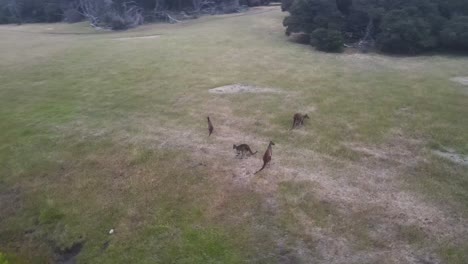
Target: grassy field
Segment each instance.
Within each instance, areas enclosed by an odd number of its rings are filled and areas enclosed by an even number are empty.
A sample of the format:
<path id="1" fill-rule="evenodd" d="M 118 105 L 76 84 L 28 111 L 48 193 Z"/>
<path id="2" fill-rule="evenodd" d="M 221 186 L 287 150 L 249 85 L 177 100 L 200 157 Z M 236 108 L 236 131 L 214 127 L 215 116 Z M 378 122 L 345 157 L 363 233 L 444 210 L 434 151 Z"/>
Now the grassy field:
<path id="1" fill-rule="evenodd" d="M 84 25 L 49 24 L 0 27 L 0 258 L 14 263 L 468 263 L 468 166 L 437 155 L 442 152 L 464 158 L 468 157 L 468 87 L 449 80 L 458 76 L 468 76 L 468 58 L 440 55 L 403 58 L 371 54 L 329 54 L 317 52 L 310 47 L 291 43 L 284 34 L 279 6 L 250 10 L 246 15 L 213 16 L 174 25 L 148 25 L 126 32 L 94 32 Z M 281 93 L 243 94 L 210 94 L 209 89 L 235 83 L 278 89 Z M 246 143 L 260 153 L 247 159 L 236 159 L 232 144 Z M 260 174 L 252 174 L 262 166 L 261 157 L 271 139 L 275 142 L 272 164 Z M 301 129 L 289 131 L 294 112 L 308 113 L 310 118 Z M 207 138 L 206 115 L 213 119 L 215 133 Z"/>

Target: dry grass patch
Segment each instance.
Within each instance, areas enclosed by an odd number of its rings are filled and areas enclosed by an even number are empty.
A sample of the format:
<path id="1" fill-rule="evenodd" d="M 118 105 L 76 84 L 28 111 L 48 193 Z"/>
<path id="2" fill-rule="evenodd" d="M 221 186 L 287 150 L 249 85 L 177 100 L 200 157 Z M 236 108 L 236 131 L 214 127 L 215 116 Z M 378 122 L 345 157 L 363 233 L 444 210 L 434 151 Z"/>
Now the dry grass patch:
<path id="1" fill-rule="evenodd" d="M 334 263 L 349 263 L 349 256 L 353 255 L 352 262 L 357 263 L 361 261 L 384 258 L 388 263 L 419 261 L 423 259 L 438 259 L 434 252 L 439 244 L 458 239 L 467 234 L 467 222 L 461 218 L 454 217 L 450 211 L 442 209 L 426 201 L 421 196 L 404 190 L 400 178 L 409 169 L 424 161 L 422 150 L 424 144 L 419 140 L 408 139 L 396 132 L 390 133 L 384 143 L 374 146 L 356 142 L 343 144 L 358 158 L 350 160 L 344 160 L 303 148 L 296 148 L 282 142 L 274 146 L 272 164 L 258 176 L 253 174 L 262 165 L 261 156 L 270 138 L 253 133 L 252 127 L 262 130 L 266 124 L 237 114 L 228 98 L 210 97 L 202 107 L 191 112 L 190 116 L 199 120 L 199 125 L 191 128 L 170 121 L 166 122 L 146 117 L 131 118 L 132 133 L 121 131 L 113 134 L 116 141 L 126 144 L 146 146 L 151 149 L 176 150 L 187 154 L 191 157 L 185 161 L 183 167 L 187 169 L 202 168 L 207 170 L 211 183 L 221 189 L 212 198 L 207 212 L 216 218 L 225 213 L 224 208 L 232 206 L 239 208 L 232 193 L 243 189 L 251 190 L 258 195 L 270 198 L 263 202 L 276 214 L 298 226 L 299 230 L 288 230 L 300 238 L 288 247 L 294 252 L 294 257 L 306 262 L 312 260 Z M 247 159 L 236 159 L 232 144 L 246 143 L 260 153 Z M 211 115 L 215 128 L 214 134 L 208 138 L 203 116 L 214 109 Z M 306 186 L 290 193 L 282 193 L 281 188 L 284 184 Z M 290 207 L 296 207 L 289 216 L 284 215 Z M 286 207 L 279 207 L 281 199 L 286 199 Z M 307 133 L 307 125 L 299 133 Z M 234 223 L 238 223 L 239 219 L 233 218 Z M 289 127 L 278 127 L 286 131 Z"/>

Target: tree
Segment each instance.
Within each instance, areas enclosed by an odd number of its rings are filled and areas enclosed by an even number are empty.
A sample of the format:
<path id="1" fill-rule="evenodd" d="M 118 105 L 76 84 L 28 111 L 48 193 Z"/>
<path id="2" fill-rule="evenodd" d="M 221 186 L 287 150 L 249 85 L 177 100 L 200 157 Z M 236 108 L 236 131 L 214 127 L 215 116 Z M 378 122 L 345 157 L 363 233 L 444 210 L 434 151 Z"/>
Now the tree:
<path id="1" fill-rule="evenodd" d="M 320 28 L 341 30 L 343 23 L 343 17 L 337 8 L 335 1 L 323 0 L 295 0 L 288 11 L 292 14 L 284 19 L 283 24 L 286 28 L 286 34 L 298 32 L 312 33 L 316 29 Z"/>
<path id="2" fill-rule="evenodd" d="M 427 51 L 434 50 L 443 46 L 452 49 L 466 49 L 466 17 L 468 17 L 468 1 L 464 0 L 329 0 L 294 0 L 288 9 L 291 15 L 284 19 L 283 24 L 286 28 L 286 35 L 296 32 L 303 32 L 309 34 L 320 28 L 318 36 L 328 36 L 324 30 L 335 30 L 341 33 L 341 37 L 349 45 L 360 47 L 364 43 L 366 47 L 373 46 L 382 51 L 392 53 L 408 53 L 412 54 Z M 283 5 L 290 2 L 284 0 Z M 335 31 L 332 35 L 336 35 Z"/>
<path id="3" fill-rule="evenodd" d="M 292 5 L 294 1 L 295 0 L 282 0 L 281 3 L 281 7 L 282 11 L 289 11 L 289 10 Z"/>
<path id="4" fill-rule="evenodd" d="M 95 27 L 117 28 L 122 29 L 135 26 L 142 23 L 144 17 L 153 20 L 163 19 L 171 22 L 175 22 L 179 19 L 192 18 L 196 17 L 198 13 L 221 13 L 238 12 L 240 4 L 238 0 L 0 0 L 0 23 L 45 22 L 55 22 L 64 20 L 74 22 L 84 17 Z M 248 4 L 266 4 L 269 0 L 243 0 Z"/>
<path id="5" fill-rule="evenodd" d="M 382 51 L 394 53 L 417 53 L 437 46 L 437 38 L 431 34 L 431 25 L 423 18 L 412 15 L 409 12 L 401 10 L 393 10 L 384 16 L 381 25 L 382 32 L 377 37 L 377 44 Z"/>
<path id="6" fill-rule="evenodd" d="M 468 51 L 468 16 L 458 16 L 450 20 L 445 26 L 441 32 L 440 37 L 441 42 L 445 47 L 450 48 Z"/>
<path id="7" fill-rule="evenodd" d="M 22 17 L 22 11 L 23 3 L 17 0 L 0 0 L 0 22 L 5 23 L 16 23 L 21 24 L 23 20 Z"/>

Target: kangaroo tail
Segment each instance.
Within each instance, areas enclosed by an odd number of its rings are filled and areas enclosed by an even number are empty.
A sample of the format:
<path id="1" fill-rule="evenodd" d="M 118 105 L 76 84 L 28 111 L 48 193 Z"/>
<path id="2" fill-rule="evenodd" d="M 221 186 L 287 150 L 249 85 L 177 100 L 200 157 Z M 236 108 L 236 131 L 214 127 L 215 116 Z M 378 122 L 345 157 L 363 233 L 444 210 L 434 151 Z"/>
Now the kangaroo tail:
<path id="1" fill-rule="evenodd" d="M 252 152 L 250 149 L 250 154 L 253 155 L 257 153 L 259 151 Z"/>
<path id="2" fill-rule="evenodd" d="M 264 169 L 267 163 L 264 163 L 261 169 L 254 173 L 255 174 L 256 174 Z"/>

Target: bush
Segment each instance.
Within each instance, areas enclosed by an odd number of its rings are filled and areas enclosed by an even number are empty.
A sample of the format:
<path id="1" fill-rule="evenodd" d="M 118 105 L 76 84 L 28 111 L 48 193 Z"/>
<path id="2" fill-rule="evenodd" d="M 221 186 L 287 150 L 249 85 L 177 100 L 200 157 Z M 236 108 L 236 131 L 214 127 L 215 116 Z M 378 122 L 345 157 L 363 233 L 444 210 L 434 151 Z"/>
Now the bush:
<path id="1" fill-rule="evenodd" d="M 312 35 L 311 45 L 315 46 L 318 50 L 330 52 L 342 52 L 344 43 L 342 34 L 340 31 L 331 29 L 320 28 L 313 31 L 311 37 Z"/>
<path id="2" fill-rule="evenodd" d="M 452 48 L 462 50 L 468 50 L 468 16 L 460 16 L 452 19 L 447 23 L 441 32 L 440 36 L 440 40 L 443 45 L 448 48 Z"/>

